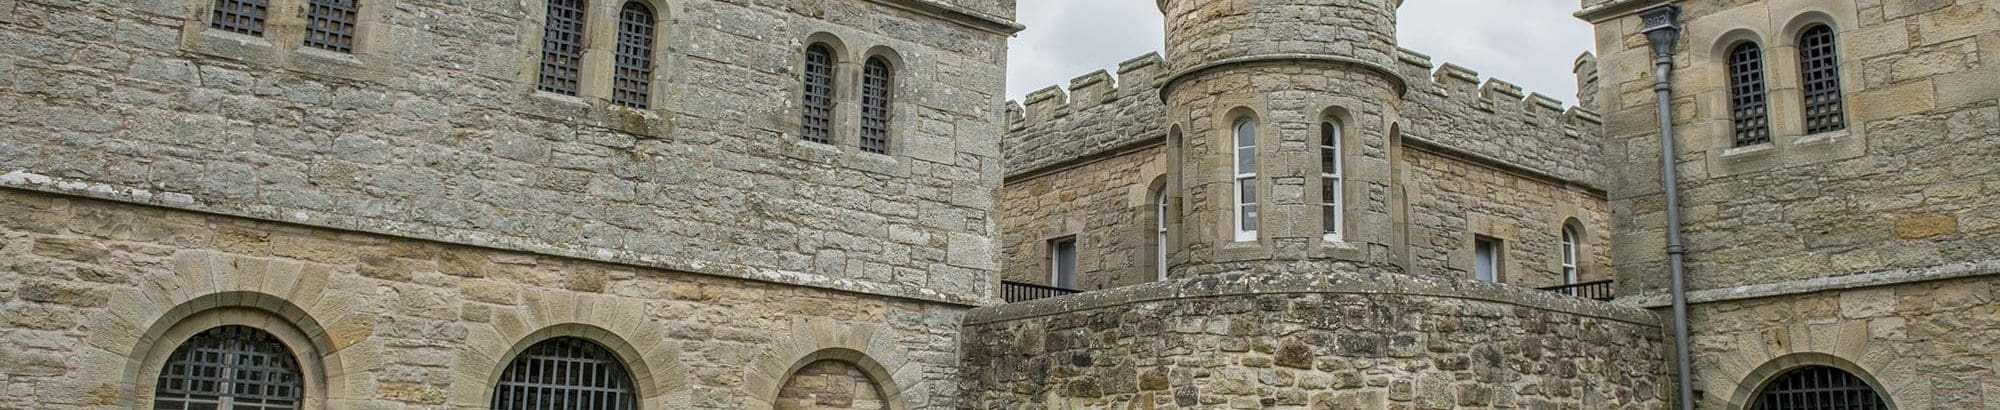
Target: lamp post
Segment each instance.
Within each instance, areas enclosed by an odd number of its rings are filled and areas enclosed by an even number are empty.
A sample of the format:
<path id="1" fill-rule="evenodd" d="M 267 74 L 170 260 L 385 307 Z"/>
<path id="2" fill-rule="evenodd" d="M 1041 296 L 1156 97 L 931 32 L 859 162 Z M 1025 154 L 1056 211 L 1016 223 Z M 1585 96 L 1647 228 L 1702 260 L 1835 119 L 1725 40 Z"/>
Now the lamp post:
<path id="1" fill-rule="evenodd" d="M 1670 102 L 1674 51 L 1681 33 L 1681 27 L 1678 20 L 1680 8 L 1672 4 L 1664 4 L 1638 11 L 1644 25 L 1642 30 L 1650 44 L 1653 55 L 1657 114 L 1660 131 L 1661 164 L 1666 212 L 1667 253 L 1669 257 L 1678 385 L 1679 409 L 1693 410 L 1693 391 L 1691 379 L 1689 336 L 1684 278 L 1683 257 L 1686 251 L 1681 238 L 1680 209 L 1677 190 L 1677 174 Z"/>

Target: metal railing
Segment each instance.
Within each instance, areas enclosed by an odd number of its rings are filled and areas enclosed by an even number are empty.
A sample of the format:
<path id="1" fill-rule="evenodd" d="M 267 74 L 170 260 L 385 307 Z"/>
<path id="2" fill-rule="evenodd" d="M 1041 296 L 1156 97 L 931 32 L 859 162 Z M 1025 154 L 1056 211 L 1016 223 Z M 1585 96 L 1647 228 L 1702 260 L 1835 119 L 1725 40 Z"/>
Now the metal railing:
<path id="1" fill-rule="evenodd" d="M 1027 283 L 1008 281 L 1002 281 L 1002 292 L 1004 300 L 1009 303 L 1016 303 L 1074 294 L 1082 292 L 1077 290 L 1046 286 Z"/>
<path id="2" fill-rule="evenodd" d="M 1604 301 L 1609 301 L 1614 298 L 1613 289 L 1614 280 L 1603 280 L 1599 281 L 1585 282 L 1552 287 L 1540 288 L 1540 290 L 1550 291 L 1583 298 Z"/>

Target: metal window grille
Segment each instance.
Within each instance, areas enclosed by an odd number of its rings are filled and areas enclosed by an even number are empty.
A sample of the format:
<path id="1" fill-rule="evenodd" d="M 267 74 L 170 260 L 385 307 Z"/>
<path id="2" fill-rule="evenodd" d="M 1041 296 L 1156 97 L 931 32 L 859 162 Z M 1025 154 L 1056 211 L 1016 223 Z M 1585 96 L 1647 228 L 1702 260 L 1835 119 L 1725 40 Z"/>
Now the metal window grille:
<path id="1" fill-rule="evenodd" d="M 1814 366 L 1786 372 L 1770 383 L 1757 397 L 1753 408 L 1757 410 L 1883 410 L 1888 408 L 1877 392 L 1864 381 L 1849 373 L 1832 367 Z"/>
<path id="2" fill-rule="evenodd" d="M 212 9 L 211 27 L 231 32 L 256 36 L 262 36 L 268 9 L 268 2 L 264 0 L 216 0 Z"/>
<path id="3" fill-rule="evenodd" d="M 1805 30 L 1799 38 L 1800 69 L 1805 108 L 1805 124 L 1807 133 L 1817 133 L 1844 129 L 1843 99 L 1840 82 L 1834 32 L 1829 26 L 1822 25 Z"/>
<path id="4" fill-rule="evenodd" d="M 833 105 L 834 83 L 832 54 L 829 48 L 822 44 L 814 44 L 806 50 L 803 78 L 802 129 L 802 138 L 807 141 L 821 143 L 830 142 Z"/>
<path id="5" fill-rule="evenodd" d="M 613 89 L 613 102 L 630 108 L 644 109 L 649 107 L 650 83 L 653 72 L 653 49 L 655 26 L 652 12 L 648 7 L 638 2 L 628 2 L 622 7 Z"/>
<path id="6" fill-rule="evenodd" d="M 890 100 L 893 81 L 893 71 L 886 61 L 878 57 L 869 59 L 866 63 L 863 72 L 862 118 L 860 138 L 860 148 L 864 151 L 874 153 L 886 153 L 889 141 Z"/>
<path id="7" fill-rule="evenodd" d="M 577 95 L 580 75 L 580 59 L 583 48 L 584 0 L 547 0 L 547 11 L 543 44 L 543 55 L 540 73 L 539 90 L 573 96 Z"/>
<path id="8" fill-rule="evenodd" d="M 1728 69 L 1735 142 L 1735 146 L 1745 146 L 1768 142 L 1770 139 L 1761 51 L 1755 43 L 1745 43 L 1734 48 L 1729 54 Z"/>
<path id="9" fill-rule="evenodd" d="M 345 53 L 352 52 L 358 9 L 358 0 L 310 0 L 308 6 L 306 31 L 303 42 L 307 46 Z"/>
<path id="10" fill-rule="evenodd" d="M 629 410 L 634 408 L 635 399 L 630 378 L 625 367 L 609 352 L 598 344 L 578 338 L 562 337 L 536 343 L 516 357 L 502 373 L 490 408 L 497 410 L 532 410 L 555 409 L 597 410 Z"/>
<path id="11" fill-rule="evenodd" d="M 173 352 L 160 372 L 154 398 L 154 409 L 188 410 L 201 409 L 234 409 L 259 410 L 297 409 L 303 393 L 296 359 L 288 348 L 265 331 L 243 326 L 224 326 L 205 331 L 189 339 Z"/>

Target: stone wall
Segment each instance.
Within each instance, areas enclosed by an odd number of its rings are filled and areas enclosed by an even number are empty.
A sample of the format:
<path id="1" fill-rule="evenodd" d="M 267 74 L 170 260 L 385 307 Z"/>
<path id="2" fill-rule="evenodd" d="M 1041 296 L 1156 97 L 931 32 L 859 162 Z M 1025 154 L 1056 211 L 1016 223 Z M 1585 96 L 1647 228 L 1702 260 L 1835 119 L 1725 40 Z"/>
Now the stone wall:
<path id="1" fill-rule="evenodd" d="M 1209 275 L 1061 298 L 975 309 L 966 318 L 965 354 L 962 386 L 968 408 L 1396 408 L 1429 409 L 1509 407 L 1530 408 L 1664 408 L 1665 343 L 1659 319 L 1649 312 L 1517 288 L 1456 279 L 1412 277 L 1393 273 L 1293 273 L 1264 275 Z"/>
<path id="2" fill-rule="evenodd" d="M 1403 97 L 1402 114 L 1407 126 L 1402 130 L 1405 135 L 1550 176 L 1563 182 L 1595 188 L 1600 186 L 1601 163 L 1592 159 L 1601 157 L 1601 127 L 1596 113 L 1576 106 L 1565 108 L 1561 100 L 1538 93 L 1526 93 L 1518 86 L 1498 78 L 1479 79 L 1477 72 L 1455 64 L 1445 63 L 1434 66 L 1429 56 L 1405 49 L 1400 51 L 1397 69 L 1410 85 Z M 1593 70 L 1579 70 L 1578 76 L 1585 78 L 1598 76 Z"/>
<path id="3" fill-rule="evenodd" d="M 1033 92 L 1026 97 L 1025 106 L 1013 103 L 1008 106 L 1008 128 L 1002 145 L 1006 174 L 1010 176 L 1100 155 L 1107 151 L 1150 141 L 1163 141 L 1168 131 L 1164 104 L 1160 100 L 1158 82 L 1166 69 L 1160 55 L 1150 53 L 1121 63 L 1116 78 L 1101 70 L 1073 79 L 1067 90 L 1059 86 L 1052 86 Z"/>
<path id="4" fill-rule="evenodd" d="M 350 55 L 298 46 L 302 16 L 275 12 L 264 39 L 208 29 L 208 0 L 113 2 L 9 0 L 0 9 L 0 173 L 6 186 L 141 201 L 208 212 L 686 271 L 968 304 L 984 303 L 994 271 L 995 200 L 1000 174 L 1001 96 L 1011 0 L 856 0 L 762 3 L 706 0 L 658 1 L 660 31 L 651 110 L 624 109 L 608 102 L 611 26 L 592 23 L 580 99 L 535 91 L 542 2 L 448 2 L 401 0 L 364 3 L 358 48 Z M 799 64 L 808 37 L 838 44 L 840 69 L 857 73 L 861 58 L 883 54 L 898 63 L 890 155 L 861 153 L 844 126 L 835 145 L 803 143 L 798 136 Z M 615 2 L 594 3 L 590 17 L 615 22 Z M 989 18 L 923 6 L 951 3 Z M 274 10 L 293 10 L 295 1 L 282 0 Z M 842 116 L 858 104 L 842 99 Z M 858 74 L 840 80 L 850 89 Z"/>
<path id="5" fill-rule="evenodd" d="M 810 364 L 793 374 L 780 391 L 779 399 L 774 408 L 779 410 L 836 409 L 887 410 L 888 406 L 879 388 L 862 370 L 850 364 L 831 360 L 824 360 Z"/>
<path id="6" fill-rule="evenodd" d="M 1010 182 L 1003 186 L 1001 200 L 1001 253 L 1002 279 L 1050 286 L 1049 240 L 1074 235 L 1079 256 L 1077 285 L 1080 290 L 1097 290 L 1157 280 L 1156 189 L 1165 187 L 1163 145 L 1154 145 L 1039 176 Z"/>
<path id="7" fill-rule="evenodd" d="M 1473 279 L 1473 243 L 1475 234 L 1502 240 L 1501 282 L 1528 287 L 1547 287 L 1564 284 L 1560 238 L 1564 227 L 1571 226 L 1579 235 L 1579 281 L 1610 279 L 1610 249 L 1608 223 L 1602 192 L 1544 179 L 1534 178 L 1494 166 L 1465 161 L 1454 155 L 1433 151 L 1440 148 L 1413 146 L 1403 151 L 1408 177 L 1408 206 L 1412 217 L 1408 226 L 1410 271 Z"/>
<path id="8" fill-rule="evenodd" d="M 0 273 L 0 367 L 0 408 L 146 408 L 158 369 L 142 365 L 176 347 L 160 340 L 171 328 L 243 322 L 278 333 L 295 330 L 313 342 L 290 345 L 302 363 L 325 370 L 308 377 L 307 396 L 332 408 L 374 407 L 485 408 L 498 370 L 529 342 L 551 336 L 578 336 L 603 344 L 627 362 L 648 408 L 770 409 L 791 370 L 828 357 L 867 370 L 887 396 L 912 408 L 955 407 L 960 307 L 911 300 L 367 234 L 13 190 L 0 190 Z"/>

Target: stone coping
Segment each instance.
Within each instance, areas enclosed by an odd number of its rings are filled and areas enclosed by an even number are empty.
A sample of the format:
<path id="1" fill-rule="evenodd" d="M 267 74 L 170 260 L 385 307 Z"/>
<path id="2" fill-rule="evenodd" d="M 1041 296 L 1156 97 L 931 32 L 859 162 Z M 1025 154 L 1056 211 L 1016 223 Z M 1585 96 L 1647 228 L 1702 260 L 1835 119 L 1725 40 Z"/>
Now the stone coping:
<path id="1" fill-rule="evenodd" d="M 1609 320 L 1650 327 L 1665 327 L 1664 322 L 1656 313 L 1645 309 L 1573 297 L 1542 290 L 1456 278 L 1428 277 L 1386 272 L 1340 272 L 1272 273 L 1251 273 L 1237 272 L 1177 279 L 1059 297 L 972 309 L 963 322 L 969 326 L 1029 319 L 1062 314 L 1108 309 L 1148 302 L 1242 296 L 1292 294 L 1353 294 L 1439 298 L 1489 302 Z"/>
<path id="2" fill-rule="evenodd" d="M 2000 258 L 1980 261 L 1969 261 L 1922 267 L 1881 270 L 1862 273 L 1769 283 L 1690 291 L 1686 296 L 1690 304 L 1722 302 L 1816 292 L 1917 283 L 1994 275 L 2000 275 Z M 1618 304 L 1651 309 L 1671 307 L 1671 294 L 1651 293 L 1619 298 Z"/>
<path id="3" fill-rule="evenodd" d="M 1627 13 L 1649 6 L 1671 2 L 1671 0 L 1611 0 L 1592 6 L 1588 6 L 1574 13 L 1574 17 L 1593 23 L 1601 22 L 1614 17 L 1620 17 Z"/>
<path id="4" fill-rule="evenodd" d="M 1210 71 L 1232 66 L 1285 61 L 1291 61 L 1304 63 L 1339 64 L 1352 65 L 1374 73 L 1390 81 L 1395 88 L 1395 93 L 1400 96 L 1408 91 L 1407 80 L 1395 70 L 1381 64 L 1348 57 L 1316 54 L 1292 53 L 1278 53 L 1230 58 L 1203 64 L 1167 75 L 1159 89 L 1161 101 L 1166 102 L 1169 94 L 1179 83 L 1197 75 Z"/>
<path id="5" fill-rule="evenodd" d="M 870 0 L 877 3 L 932 15 L 976 29 L 1011 36 L 1025 29 L 1024 25 L 1004 18 L 970 10 L 940 1 L 910 0 Z"/>

